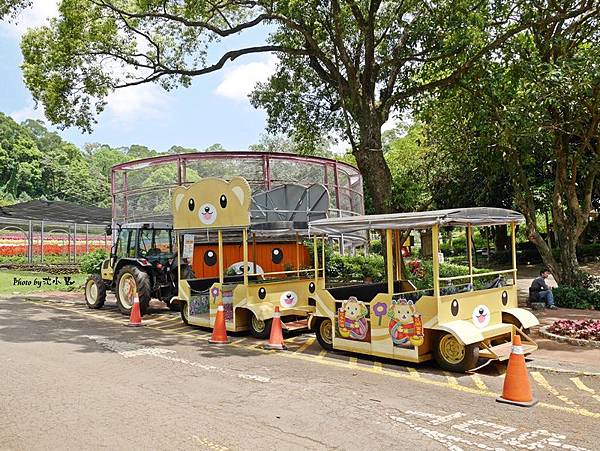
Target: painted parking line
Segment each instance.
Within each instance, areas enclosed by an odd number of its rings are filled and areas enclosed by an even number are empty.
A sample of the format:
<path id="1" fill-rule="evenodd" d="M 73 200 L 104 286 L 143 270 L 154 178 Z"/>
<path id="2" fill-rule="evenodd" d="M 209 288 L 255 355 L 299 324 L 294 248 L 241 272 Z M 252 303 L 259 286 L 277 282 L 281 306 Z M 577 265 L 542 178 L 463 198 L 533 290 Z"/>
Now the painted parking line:
<path id="1" fill-rule="evenodd" d="M 305 341 L 295 352 L 301 353 L 303 352 L 315 342 L 315 338 L 310 338 Z"/>
<path id="2" fill-rule="evenodd" d="M 482 390 L 486 390 L 488 389 L 486 385 L 479 375 L 477 374 L 472 374 L 471 377 L 471 379 L 476 386 L 480 389 Z"/>
<path id="3" fill-rule="evenodd" d="M 413 378 L 417 378 L 417 379 L 421 377 L 419 373 L 415 368 L 411 367 L 406 367 L 406 368 L 409 373 Z"/>
<path id="4" fill-rule="evenodd" d="M 382 373 L 383 371 L 382 363 L 378 361 L 374 361 L 373 364 L 373 370 L 378 373 Z"/>
<path id="5" fill-rule="evenodd" d="M 351 367 L 353 367 L 357 365 L 358 361 L 357 357 L 350 357 L 349 360 L 348 365 Z"/>
<path id="6" fill-rule="evenodd" d="M 535 371 L 530 373 L 534 380 L 542 387 L 556 397 L 566 404 L 570 406 L 577 407 L 577 404 L 564 395 L 563 395 L 549 383 L 546 379 L 540 372 Z"/>
<path id="7" fill-rule="evenodd" d="M 447 372 L 444 372 L 444 374 L 449 384 L 455 386 L 460 385 L 456 377 L 452 375 Z"/>
<path id="8" fill-rule="evenodd" d="M 574 377 L 569 379 L 574 383 L 577 388 L 583 391 L 591 394 L 591 395 L 595 400 L 600 402 L 600 396 L 596 394 L 595 390 L 587 386 L 581 381 L 579 377 Z"/>
<path id="9" fill-rule="evenodd" d="M 414 373 L 419 373 L 413 367 L 406 372 L 394 370 L 390 371 L 382 368 L 376 368 L 376 363 L 381 367 L 381 362 L 376 362 L 372 366 L 358 365 L 353 370 L 404 380 L 411 380 L 426 385 L 438 387 L 491 398 L 496 398 L 499 394 L 489 390 L 461 385 L 453 385 L 446 381 L 436 380 L 426 377 L 415 377 Z M 348 370 L 348 363 L 330 358 L 325 358 L 327 351 L 323 350 L 317 355 L 294 352 L 281 352 L 266 350 L 260 347 L 260 343 L 255 344 L 239 343 L 233 342 L 229 346 L 252 350 L 259 353 L 270 354 L 277 357 L 289 358 L 311 362 Z M 600 419 L 600 412 L 593 412 L 578 406 L 558 405 L 545 402 L 540 402 L 538 406 L 548 409 L 588 417 Z M 86 312 L 81 309 L 74 309 L 53 305 L 47 302 L 28 300 L 26 301 L 41 306 L 47 306 L 57 310 L 66 310 L 75 313 L 89 316 L 100 321 L 105 320 L 125 325 L 124 321 L 111 318 L 102 318 L 92 312 Z M 194 328 L 189 332 L 179 332 L 159 329 L 155 326 L 151 326 L 146 329 L 152 329 L 164 333 L 178 335 L 199 340 L 205 340 L 209 333 Z"/>

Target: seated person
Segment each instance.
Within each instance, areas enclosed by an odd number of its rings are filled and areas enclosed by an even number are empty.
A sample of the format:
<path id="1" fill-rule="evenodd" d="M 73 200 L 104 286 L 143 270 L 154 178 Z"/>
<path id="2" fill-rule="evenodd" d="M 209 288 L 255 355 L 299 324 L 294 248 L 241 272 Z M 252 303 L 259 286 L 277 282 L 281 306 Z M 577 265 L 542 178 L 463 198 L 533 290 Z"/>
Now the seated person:
<path id="1" fill-rule="evenodd" d="M 529 290 L 530 296 L 533 301 L 541 301 L 545 302 L 549 309 L 558 309 L 554 304 L 554 300 L 553 295 L 551 288 L 547 286 L 546 281 L 550 273 L 550 272 L 546 267 L 540 271 L 540 276 L 534 279 L 531 286 Z"/>

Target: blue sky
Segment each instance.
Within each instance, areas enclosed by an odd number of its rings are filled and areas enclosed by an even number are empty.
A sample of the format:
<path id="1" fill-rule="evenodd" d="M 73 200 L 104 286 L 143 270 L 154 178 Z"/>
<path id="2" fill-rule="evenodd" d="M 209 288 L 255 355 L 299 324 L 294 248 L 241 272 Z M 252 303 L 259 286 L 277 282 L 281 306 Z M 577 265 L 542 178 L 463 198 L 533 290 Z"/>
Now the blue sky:
<path id="1" fill-rule="evenodd" d="M 191 87 L 165 92 L 159 86 L 148 85 L 120 90 L 109 98 L 108 106 L 100 116 L 92 134 L 85 134 L 74 128 L 60 131 L 61 136 L 79 146 L 89 142 L 98 142 L 116 146 L 141 144 L 163 152 L 173 145 L 188 147 L 203 148 L 215 143 L 220 143 L 227 149 L 244 149 L 257 142 L 265 126 L 265 112 L 252 108 L 247 99 L 247 94 L 256 82 L 265 80 L 273 71 L 277 60 L 271 55 L 257 55 L 240 58 L 221 71 L 194 79 Z M 23 83 L 20 67 L 22 58 L 19 46 L 21 35 L 28 27 L 43 24 L 47 17 L 56 14 L 56 0 L 34 0 L 33 7 L 20 15 L 17 25 L 0 22 L 0 72 L 3 77 L 0 94 L 0 111 L 11 116 L 18 122 L 28 118 L 44 119 L 40 109 L 35 110 L 31 96 Z M 221 44 L 222 48 L 230 48 L 263 42 L 269 30 L 262 28 L 228 39 Z M 216 48 L 213 57 L 219 57 Z"/>

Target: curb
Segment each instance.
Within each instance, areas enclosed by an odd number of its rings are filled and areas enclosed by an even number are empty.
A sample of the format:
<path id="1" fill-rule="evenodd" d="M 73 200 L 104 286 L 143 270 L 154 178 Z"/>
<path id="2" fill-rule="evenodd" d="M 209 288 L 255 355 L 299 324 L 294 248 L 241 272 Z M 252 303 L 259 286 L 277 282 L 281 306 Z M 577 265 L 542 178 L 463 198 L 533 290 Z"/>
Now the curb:
<path id="1" fill-rule="evenodd" d="M 598 377 L 600 376 L 600 372 L 589 371 L 585 370 L 581 370 L 577 368 L 564 368 L 550 364 L 546 365 L 542 364 L 536 364 L 535 361 L 527 361 L 527 368 L 531 370 L 539 370 L 556 373 L 564 374 L 568 374 L 582 376 L 589 376 Z M 559 364 L 564 362 L 555 362 Z"/>
<path id="2" fill-rule="evenodd" d="M 544 337 L 552 340 L 577 346 L 585 346 L 600 349 L 600 341 L 580 339 L 558 335 L 552 333 L 548 331 L 549 326 L 545 326 L 538 329 L 539 334 Z"/>

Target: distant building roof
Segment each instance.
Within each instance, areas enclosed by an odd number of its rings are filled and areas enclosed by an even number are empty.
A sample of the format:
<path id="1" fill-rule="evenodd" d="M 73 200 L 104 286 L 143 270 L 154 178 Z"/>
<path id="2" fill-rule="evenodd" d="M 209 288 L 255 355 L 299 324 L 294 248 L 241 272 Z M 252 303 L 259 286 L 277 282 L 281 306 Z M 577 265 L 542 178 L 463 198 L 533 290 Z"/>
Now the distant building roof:
<path id="1" fill-rule="evenodd" d="M 111 209 L 91 206 L 83 206 L 75 203 L 60 201 L 33 200 L 26 202 L 20 203 L 8 206 L 0 207 L 0 221 L 3 218 L 8 218 L 16 220 L 27 220 L 53 222 L 61 222 L 83 224 L 111 224 Z"/>

